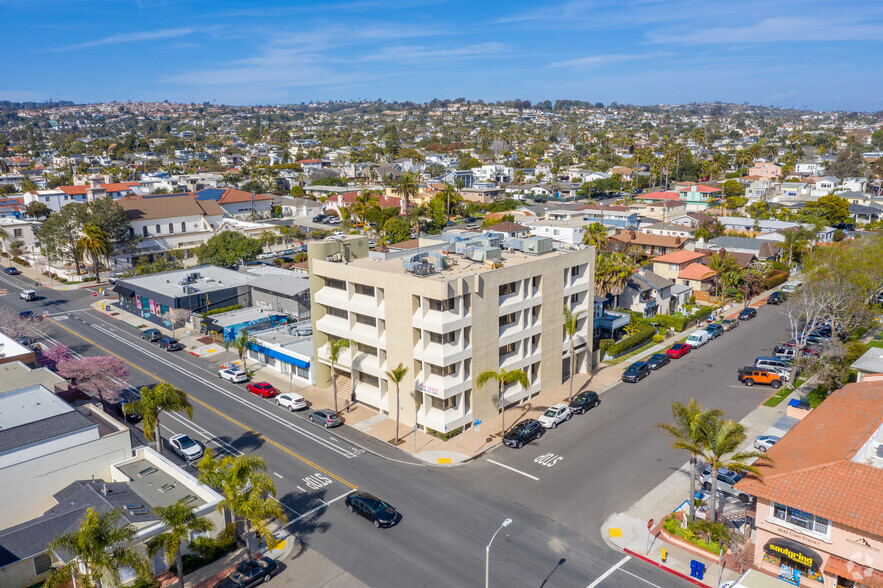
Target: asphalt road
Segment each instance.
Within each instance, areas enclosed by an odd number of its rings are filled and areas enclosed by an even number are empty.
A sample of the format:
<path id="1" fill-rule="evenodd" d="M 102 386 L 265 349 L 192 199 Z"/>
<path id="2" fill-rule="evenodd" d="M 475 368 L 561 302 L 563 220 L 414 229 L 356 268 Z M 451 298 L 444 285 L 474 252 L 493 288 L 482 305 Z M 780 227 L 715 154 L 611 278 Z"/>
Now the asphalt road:
<path id="1" fill-rule="evenodd" d="M 174 414 L 163 416 L 164 436 L 185 432 L 221 453 L 254 452 L 265 459 L 301 547 L 310 547 L 371 586 L 477 585 L 484 574 L 484 546 L 505 517 L 516 521 L 496 538 L 491 551 L 492 584 L 519 586 L 679 586 L 688 584 L 659 570 L 610 550 L 600 541 L 599 526 L 610 513 L 626 508 L 682 463 L 685 457 L 668 448 L 668 440 L 651 425 L 669 416 L 671 400 L 687 401 L 694 395 L 705 405 L 722 407 L 730 418 L 740 418 L 771 392 L 761 388 L 744 388 L 735 379 L 736 369 L 776 341 L 784 327 L 784 318 L 764 308 L 757 318 L 634 385 L 622 384 L 605 394 L 600 407 L 563 425 L 521 450 L 500 448 L 476 463 L 463 467 L 441 469 L 415 464 L 399 452 L 345 427 L 328 431 L 306 421 L 303 414 L 290 413 L 245 391 L 244 386 L 220 380 L 211 364 L 182 352 L 168 353 L 140 339 L 136 330 L 85 308 L 94 300 L 89 291 L 37 289 L 44 299 L 28 303 L 16 297 L 18 289 L 33 287 L 31 282 L 3 275 L 0 280 L 12 293 L 0 302 L 18 309 L 48 310 L 52 316 L 38 326 L 48 337 L 62 341 L 83 355 L 113 353 L 130 362 L 131 383 L 135 388 L 162 379 L 188 392 L 194 400 L 193 422 Z M 354 487 L 374 493 L 396 506 L 403 518 L 395 528 L 380 530 L 347 512 L 340 501 Z M 497 465 L 490 459 L 530 475 L 536 480 Z"/>

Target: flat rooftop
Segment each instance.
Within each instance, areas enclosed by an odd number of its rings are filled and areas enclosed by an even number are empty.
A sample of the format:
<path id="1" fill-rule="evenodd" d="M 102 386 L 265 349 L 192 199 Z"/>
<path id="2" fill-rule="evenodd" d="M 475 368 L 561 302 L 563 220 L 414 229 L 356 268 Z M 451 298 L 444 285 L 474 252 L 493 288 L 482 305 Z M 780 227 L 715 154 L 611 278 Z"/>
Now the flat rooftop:
<path id="1" fill-rule="evenodd" d="M 0 394 L 0 431 L 4 431 L 57 416 L 76 412 L 72 407 L 44 387 L 38 384 L 34 384 Z"/>
<path id="2" fill-rule="evenodd" d="M 48 388 L 56 387 L 63 388 L 67 388 L 67 380 L 45 367 L 33 369 L 21 362 L 17 361 L 0 365 L 0 393 L 2 393 L 34 385 L 42 385 Z"/>
<path id="3" fill-rule="evenodd" d="M 132 494 L 138 497 L 140 504 L 147 509 L 159 506 L 167 506 L 181 500 L 193 508 L 198 508 L 206 504 L 205 500 L 179 480 L 156 466 L 146 459 L 141 459 L 115 466 L 131 480 L 125 485 Z"/>
<path id="4" fill-rule="evenodd" d="M 222 327 L 233 326 L 249 322 L 259 321 L 272 316 L 284 316 L 286 313 L 273 311 L 259 306 L 254 306 L 235 310 L 217 314 L 209 317 L 212 326 Z"/>
<path id="5" fill-rule="evenodd" d="M 136 288 L 161 294 L 173 298 L 190 293 L 202 293 L 242 286 L 256 278 L 252 275 L 211 265 L 203 265 L 192 268 L 118 280 L 117 285 L 130 289 Z M 185 292 L 180 283 L 192 274 L 199 274 L 201 277 L 187 284 L 198 291 Z"/>
<path id="6" fill-rule="evenodd" d="M 311 357 L 313 354 L 313 348 L 312 335 L 298 335 L 294 333 L 298 329 L 311 329 L 308 323 L 306 326 L 299 327 L 296 325 L 286 325 L 262 331 L 250 332 L 261 344 L 273 344 L 305 357 Z"/>

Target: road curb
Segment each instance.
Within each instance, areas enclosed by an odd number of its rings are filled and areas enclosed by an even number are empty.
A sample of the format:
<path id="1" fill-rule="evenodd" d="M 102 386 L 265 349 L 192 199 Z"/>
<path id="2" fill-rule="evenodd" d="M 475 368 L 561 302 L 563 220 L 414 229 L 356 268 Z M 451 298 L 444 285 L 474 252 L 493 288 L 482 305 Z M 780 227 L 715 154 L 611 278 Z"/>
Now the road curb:
<path id="1" fill-rule="evenodd" d="M 712 588 L 712 587 L 693 578 L 657 562 L 647 557 L 641 555 L 627 548 L 622 548 L 625 553 L 642 560 L 670 573 L 682 579 L 702 588 Z"/>

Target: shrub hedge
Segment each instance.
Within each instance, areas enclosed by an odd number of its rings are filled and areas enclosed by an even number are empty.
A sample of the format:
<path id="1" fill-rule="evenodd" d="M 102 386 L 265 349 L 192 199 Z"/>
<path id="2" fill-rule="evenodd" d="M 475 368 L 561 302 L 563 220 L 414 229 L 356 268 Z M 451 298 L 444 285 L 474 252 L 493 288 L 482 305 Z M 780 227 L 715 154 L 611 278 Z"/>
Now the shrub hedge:
<path id="1" fill-rule="evenodd" d="M 779 270 L 773 270 L 764 280 L 764 290 L 770 290 L 782 284 L 787 281 L 790 275 L 789 271 Z"/>
<path id="2" fill-rule="evenodd" d="M 651 324 L 647 322 L 638 323 L 637 329 L 632 334 L 609 346 L 607 350 L 607 354 L 615 357 L 643 344 L 652 338 L 656 331 L 655 327 Z"/>
<path id="3" fill-rule="evenodd" d="M 682 332 L 692 324 L 706 319 L 715 309 L 709 306 L 704 306 L 692 314 L 687 316 L 673 315 L 657 315 L 647 320 L 652 323 L 664 329 L 673 328 L 678 332 Z"/>
<path id="4" fill-rule="evenodd" d="M 241 305 L 238 304 L 227 307 L 215 309 L 208 311 L 207 316 L 214 315 L 226 312 L 237 310 L 241 308 Z"/>

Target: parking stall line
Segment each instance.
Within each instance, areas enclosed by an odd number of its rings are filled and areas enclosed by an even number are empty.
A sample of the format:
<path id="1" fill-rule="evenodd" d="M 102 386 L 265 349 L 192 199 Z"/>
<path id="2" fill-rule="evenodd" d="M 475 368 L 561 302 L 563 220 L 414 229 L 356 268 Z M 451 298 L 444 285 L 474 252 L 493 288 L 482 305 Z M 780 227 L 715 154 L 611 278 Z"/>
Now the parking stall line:
<path id="1" fill-rule="evenodd" d="M 519 474 L 532 479 L 539 482 L 539 478 L 524 472 L 502 463 L 489 459 L 486 461 L 512 471 Z"/>

